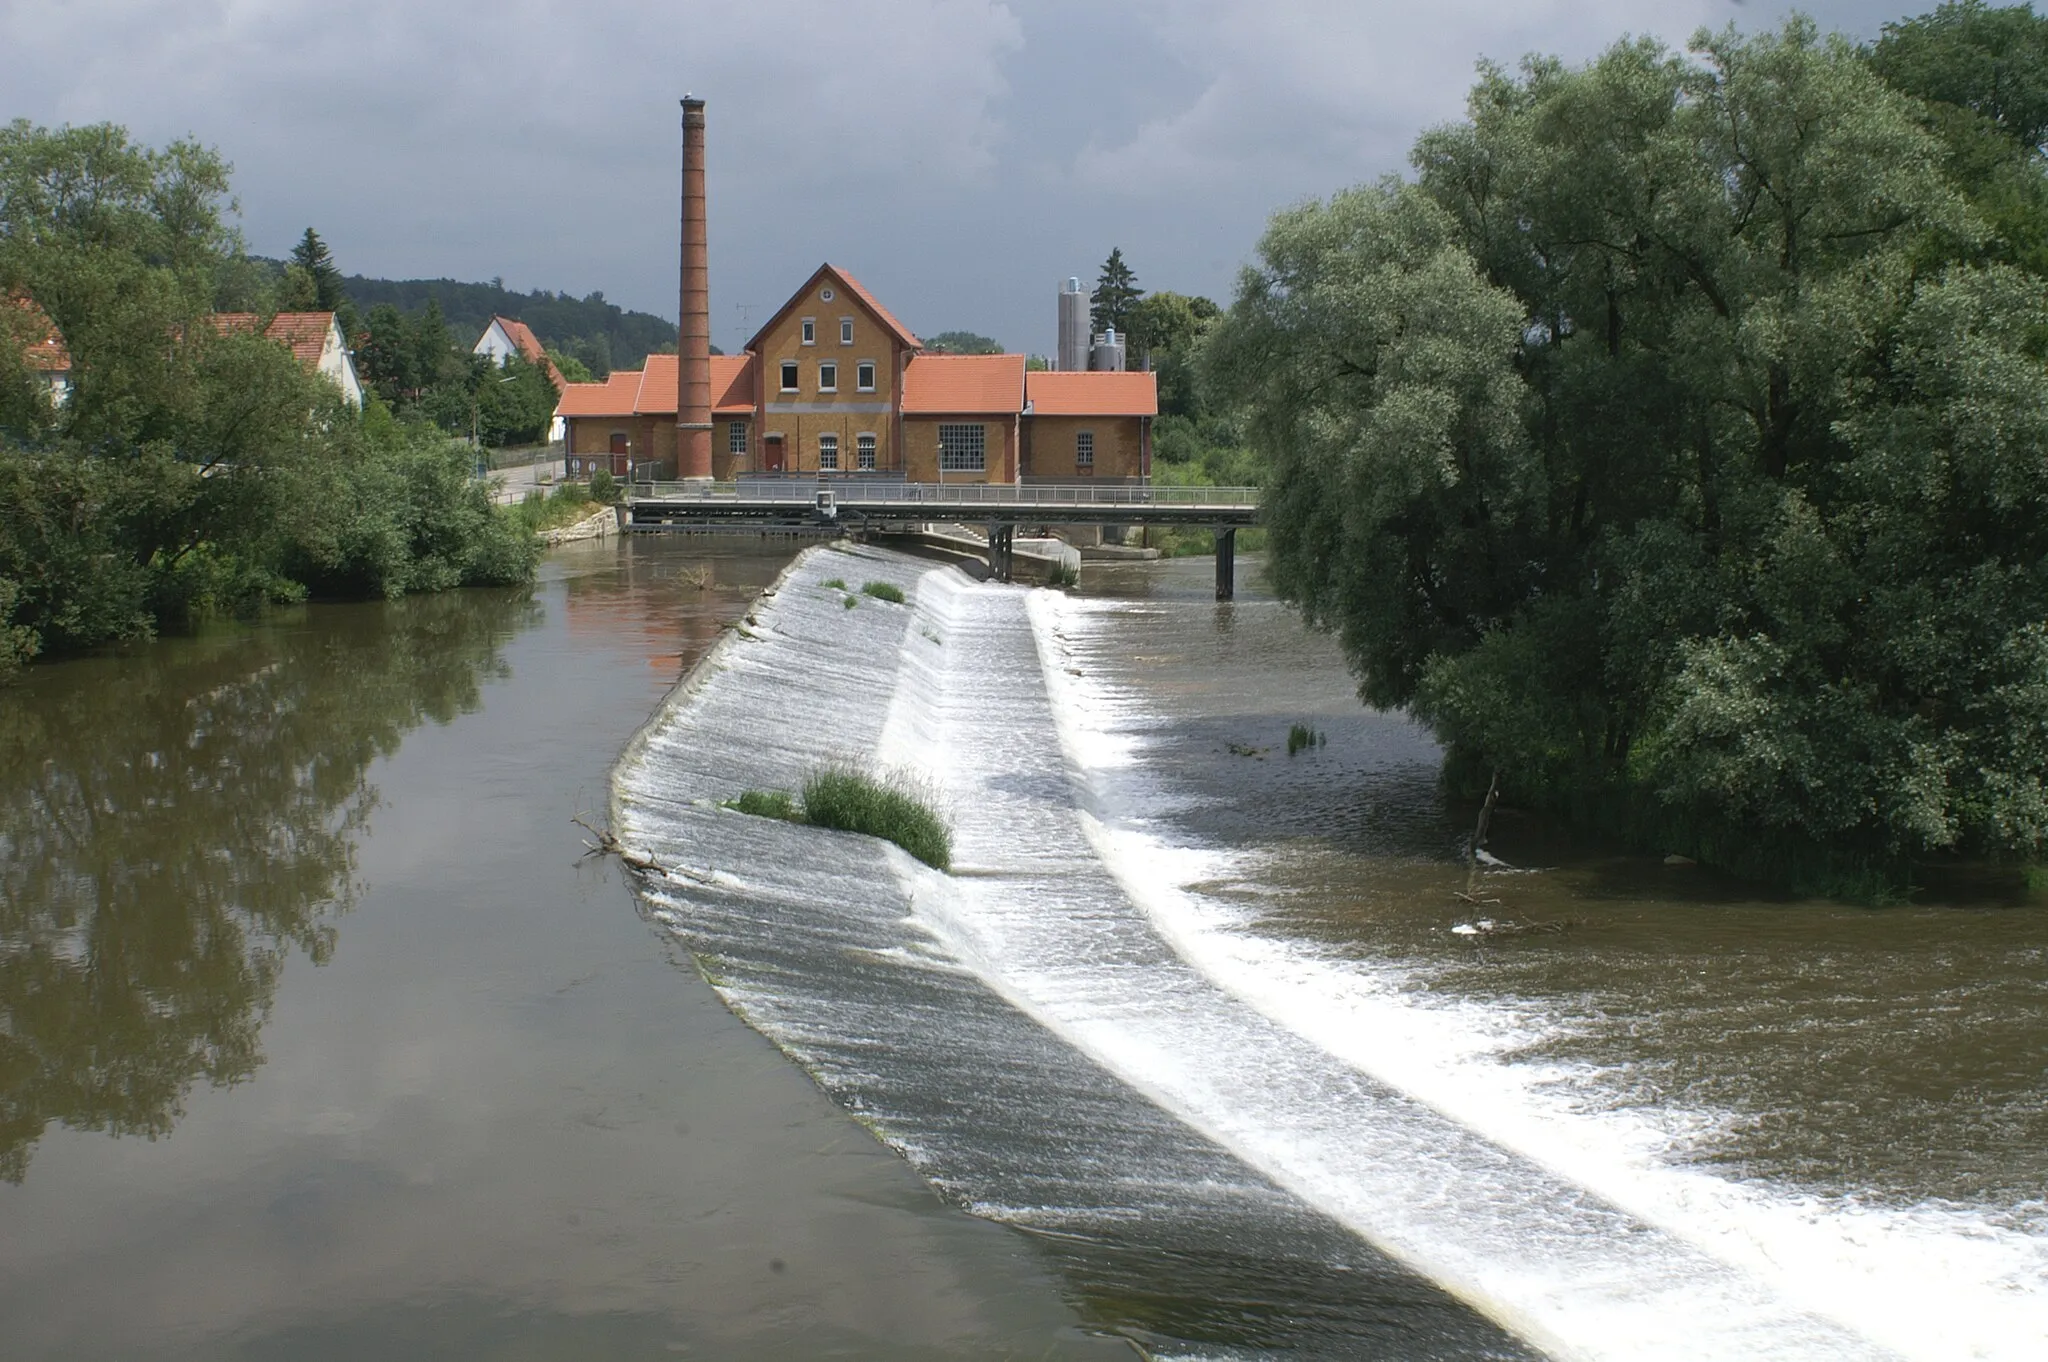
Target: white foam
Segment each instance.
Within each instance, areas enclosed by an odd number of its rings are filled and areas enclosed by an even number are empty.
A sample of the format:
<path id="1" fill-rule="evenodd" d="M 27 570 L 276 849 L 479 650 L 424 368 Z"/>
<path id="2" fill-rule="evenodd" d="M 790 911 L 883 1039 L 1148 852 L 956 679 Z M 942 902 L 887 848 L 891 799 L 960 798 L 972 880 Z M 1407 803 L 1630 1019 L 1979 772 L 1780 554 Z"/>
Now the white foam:
<path id="1" fill-rule="evenodd" d="M 1416 1098 L 1501 1147 L 1516 1151 L 1820 1313 L 1916 1359 L 2048 1357 L 2048 1239 L 1992 1226 L 1981 1212 L 1948 1206 L 1884 1209 L 1738 1184 L 1674 1161 L 1682 1131 L 1718 1120 L 1719 1113 L 1586 1111 L 1574 1103 L 1566 1071 L 1501 1059 L 1562 1022 L 1525 1009 L 1445 1001 L 1416 989 L 1416 977 L 1395 967 L 1338 958 L 1302 943 L 1259 934 L 1241 909 L 1217 903 L 1184 886 L 1257 875 L 1257 865 L 1240 853 L 1167 844 L 1149 825 L 1159 811 L 1142 782 L 1145 717 L 1132 697 L 1074 667 L 1066 643 L 1092 629 L 1114 628 L 1103 608 L 1044 593 L 1029 604 L 1063 749 L 1090 784 L 1096 816 L 1084 816 L 1086 835 L 1125 890 L 1179 953 L 1208 979 L 1343 1063 Z M 1097 760 L 1114 739 L 1116 763 Z"/>
<path id="2" fill-rule="evenodd" d="M 917 607 L 941 626 L 943 648 L 907 650 L 879 746 L 881 759 L 921 768 L 950 792 L 957 811 L 956 861 L 965 874 L 940 876 L 901 856 L 895 861 L 922 924 L 1009 1001 L 1277 1183 L 1562 1358 L 1865 1358 L 1888 1355 L 1865 1335 L 1813 1317 L 1766 1281 L 1587 1196 L 1583 1190 L 1379 1086 L 1198 972 L 1130 902 L 1133 879 L 1158 892 L 1227 867 L 1216 852 L 1176 851 L 1125 839 L 1077 808 L 1045 688 L 1029 673 L 1041 650 L 1019 593 L 929 576 L 920 584 Z M 1048 655 L 1045 676 L 1068 674 Z M 1122 888 L 1106 869 L 1113 862 L 1127 878 Z"/>

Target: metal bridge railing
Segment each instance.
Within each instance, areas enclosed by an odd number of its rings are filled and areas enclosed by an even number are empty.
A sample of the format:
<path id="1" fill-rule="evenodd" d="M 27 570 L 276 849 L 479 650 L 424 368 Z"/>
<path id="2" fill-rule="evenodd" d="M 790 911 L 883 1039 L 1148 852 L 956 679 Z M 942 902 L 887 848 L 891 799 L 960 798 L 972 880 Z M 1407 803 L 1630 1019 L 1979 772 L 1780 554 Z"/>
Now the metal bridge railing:
<path id="1" fill-rule="evenodd" d="M 1256 509 L 1260 499 L 1257 488 L 1112 484 L 1006 484 L 821 481 L 780 479 L 724 483 L 646 482 L 630 484 L 630 500 L 681 503 L 762 503 L 813 506 L 820 490 L 830 490 L 839 504 L 862 507 L 1019 507 L 1040 508 L 1126 506 Z"/>

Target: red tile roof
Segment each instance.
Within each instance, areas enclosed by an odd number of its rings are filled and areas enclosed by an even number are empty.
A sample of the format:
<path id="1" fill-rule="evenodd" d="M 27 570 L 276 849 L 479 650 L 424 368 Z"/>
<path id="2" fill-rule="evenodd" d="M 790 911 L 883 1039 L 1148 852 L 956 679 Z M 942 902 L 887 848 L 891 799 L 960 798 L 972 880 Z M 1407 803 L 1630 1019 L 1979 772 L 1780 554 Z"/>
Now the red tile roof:
<path id="1" fill-rule="evenodd" d="M 1022 410 L 1025 391 L 1025 356 L 1018 354 L 968 356 L 923 354 L 912 357 L 905 370 L 902 409 L 905 414 L 1016 414 Z"/>
<path id="2" fill-rule="evenodd" d="M 1033 415 L 1060 416 L 1155 416 L 1158 411 L 1156 375 L 1149 372 L 1039 372 L 1028 373 L 1025 381 L 1027 398 Z"/>
<path id="3" fill-rule="evenodd" d="M 521 321 L 494 315 L 493 321 L 500 326 L 524 358 L 535 364 L 544 364 L 546 360 L 546 351 L 529 327 Z"/>
<path id="4" fill-rule="evenodd" d="M 566 417 L 676 416 L 678 409 L 678 358 L 673 355 L 649 355 L 641 371 L 615 371 L 605 383 L 566 384 L 555 414 Z M 753 410 L 753 385 L 751 357 L 710 356 L 714 416 L 750 415 Z"/>
<path id="5" fill-rule="evenodd" d="M 615 371 L 605 382 L 565 384 L 555 414 L 564 417 L 612 417 L 633 415 L 634 399 L 640 387 L 641 375 L 638 371 Z"/>
<path id="6" fill-rule="evenodd" d="M 649 355 L 645 361 L 632 410 L 635 415 L 677 416 L 678 411 L 679 359 L 673 355 Z"/>
<path id="7" fill-rule="evenodd" d="M 9 300 L 13 306 L 27 314 L 25 332 L 29 338 L 23 355 L 29 367 L 45 372 L 68 372 L 72 366 L 69 352 L 51 319 L 29 297 L 17 296 Z"/>
<path id="8" fill-rule="evenodd" d="M 754 408 L 754 356 L 712 356 L 710 361 L 713 415 L 750 415 Z"/>
<path id="9" fill-rule="evenodd" d="M 829 279 L 845 289 L 905 346 L 911 349 L 922 349 L 922 342 L 853 277 L 827 262 L 773 314 L 764 325 L 746 344 L 747 351 L 756 350 L 767 335 L 823 282 Z"/>
<path id="10" fill-rule="evenodd" d="M 493 322 L 501 328 L 524 359 L 541 367 L 559 391 L 565 387 L 568 382 L 531 329 L 521 321 L 494 315 Z"/>
<path id="11" fill-rule="evenodd" d="M 263 332 L 266 337 L 285 345 L 307 370 L 317 368 L 334 321 L 333 312 L 280 312 Z M 221 333 L 233 332 L 252 333 L 255 329 L 259 314 L 238 312 L 214 314 L 214 324 Z"/>

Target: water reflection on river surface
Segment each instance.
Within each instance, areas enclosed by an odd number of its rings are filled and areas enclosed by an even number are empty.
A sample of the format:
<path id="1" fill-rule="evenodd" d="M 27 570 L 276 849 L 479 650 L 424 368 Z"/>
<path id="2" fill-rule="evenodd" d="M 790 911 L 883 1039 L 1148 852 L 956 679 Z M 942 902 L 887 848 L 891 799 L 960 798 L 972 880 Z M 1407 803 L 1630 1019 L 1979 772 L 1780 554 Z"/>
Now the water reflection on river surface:
<path id="1" fill-rule="evenodd" d="M 13 1359 L 241 1357 L 1093 1356 L 1111 1346 L 1085 1335 L 1021 1240 L 949 1209 L 713 998 L 690 966 L 642 924 L 611 869 L 585 862 L 569 814 L 604 807 L 612 758 L 671 682 L 781 567 L 786 551 L 694 555 L 671 543 L 558 551 L 535 593 L 465 592 L 384 604 L 312 607 L 270 622 L 42 668 L 0 695 L 0 1177 L 0 1353 Z"/>

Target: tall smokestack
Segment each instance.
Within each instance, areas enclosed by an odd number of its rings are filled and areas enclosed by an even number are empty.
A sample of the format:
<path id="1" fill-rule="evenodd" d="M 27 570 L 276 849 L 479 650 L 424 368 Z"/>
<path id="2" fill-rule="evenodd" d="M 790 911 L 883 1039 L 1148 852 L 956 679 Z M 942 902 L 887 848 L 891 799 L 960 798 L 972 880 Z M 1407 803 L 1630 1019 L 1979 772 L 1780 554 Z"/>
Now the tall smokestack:
<path id="1" fill-rule="evenodd" d="M 678 476 L 685 479 L 712 477 L 710 342 L 706 200 L 704 169 L 705 101 L 687 95 L 682 99 L 683 151 L 678 417 L 677 428 Z"/>

